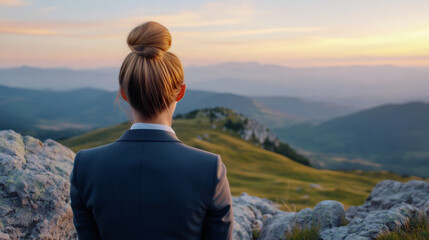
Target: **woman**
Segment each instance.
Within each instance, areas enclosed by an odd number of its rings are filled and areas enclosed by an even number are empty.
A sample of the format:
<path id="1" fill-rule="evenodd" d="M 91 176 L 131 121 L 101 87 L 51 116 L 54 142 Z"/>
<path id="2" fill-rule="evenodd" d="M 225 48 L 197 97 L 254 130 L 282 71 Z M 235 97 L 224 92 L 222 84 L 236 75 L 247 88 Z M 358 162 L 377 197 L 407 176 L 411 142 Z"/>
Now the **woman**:
<path id="1" fill-rule="evenodd" d="M 76 154 L 71 179 L 71 204 L 73 212 L 73 219 L 79 239 L 231 239 L 233 219 L 231 197 L 225 166 L 218 155 L 187 146 L 178 139 L 171 127 L 173 114 L 177 102 L 183 98 L 186 89 L 182 65 L 179 59 L 172 53 L 168 51 L 171 45 L 171 35 L 165 27 L 155 22 L 147 22 L 133 29 L 128 36 L 127 42 L 131 50 L 122 65 L 119 76 L 120 94 L 131 107 L 135 123 L 115 142 L 95 148 L 82 150 Z"/>

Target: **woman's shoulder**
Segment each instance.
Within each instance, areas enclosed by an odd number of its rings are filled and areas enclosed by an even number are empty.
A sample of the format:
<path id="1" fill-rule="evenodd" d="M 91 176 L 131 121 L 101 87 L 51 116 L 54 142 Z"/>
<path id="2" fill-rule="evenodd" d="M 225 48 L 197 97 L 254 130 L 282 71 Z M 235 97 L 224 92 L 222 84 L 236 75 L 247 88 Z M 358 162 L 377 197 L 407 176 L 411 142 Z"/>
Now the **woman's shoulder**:
<path id="1" fill-rule="evenodd" d="M 212 159 L 216 160 L 221 157 L 219 155 L 219 154 L 214 153 L 201 149 L 187 145 L 183 143 L 179 145 L 185 150 L 187 154 L 194 155 L 203 158 Z"/>

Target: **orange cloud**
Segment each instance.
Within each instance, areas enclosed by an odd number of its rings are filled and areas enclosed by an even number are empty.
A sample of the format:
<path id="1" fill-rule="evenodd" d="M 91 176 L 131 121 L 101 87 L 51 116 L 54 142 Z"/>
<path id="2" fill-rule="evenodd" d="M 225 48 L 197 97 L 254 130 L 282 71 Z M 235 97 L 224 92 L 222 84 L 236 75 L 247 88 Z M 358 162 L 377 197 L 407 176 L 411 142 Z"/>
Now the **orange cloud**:
<path id="1" fill-rule="evenodd" d="M 10 7 L 23 6 L 28 5 L 29 3 L 23 0 L 0 0 L 0 6 L 12 6 Z"/>

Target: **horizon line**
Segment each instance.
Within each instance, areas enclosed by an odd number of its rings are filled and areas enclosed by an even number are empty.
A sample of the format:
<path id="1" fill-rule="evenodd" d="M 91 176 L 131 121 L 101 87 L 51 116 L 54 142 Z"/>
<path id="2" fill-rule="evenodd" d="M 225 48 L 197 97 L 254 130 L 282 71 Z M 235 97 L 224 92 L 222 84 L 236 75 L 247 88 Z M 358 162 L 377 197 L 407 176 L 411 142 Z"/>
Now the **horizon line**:
<path id="1" fill-rule="evenodd" d="M 369 65 L 361 64 L 339 65 L 314 66 L 307 66 L 297 67 L 287 66 L 279 64 L 267 63 L 263 63 L 252 61 L 241 62 L 239 61 L 224 61 L 226 62 L 221 62 L 213 64 L 209 64 L 197 65 L 193 64 L 187 65 L 183 65 L 184 69 L 189 68 L 201 68 L 206 67 L 223 65 L 230 64 L 239 64 L 243 65 L 248 64 L 256 64 L 262 66 L 269 66 L 285 68 L 293 69 L 324 68 L 337 68 L 360 67 L 385 67 L 408 68 L 429 68 L 429 66 L 421 65 L 408 65 L 402 66 L 404 65 L 386 64 L 373 64 Z M 12 69 L 27 68 L 41 69 L 45 70 L 58 69 L 81 71 L 88 70 L 117 69 L 121 66 L 105 66 L 90 68 L 86 68 L 67 66 L 38 66 L 34 65 L 22 64 L 23 65 L 7 66 L 0 66 L 0 70 Z"/>

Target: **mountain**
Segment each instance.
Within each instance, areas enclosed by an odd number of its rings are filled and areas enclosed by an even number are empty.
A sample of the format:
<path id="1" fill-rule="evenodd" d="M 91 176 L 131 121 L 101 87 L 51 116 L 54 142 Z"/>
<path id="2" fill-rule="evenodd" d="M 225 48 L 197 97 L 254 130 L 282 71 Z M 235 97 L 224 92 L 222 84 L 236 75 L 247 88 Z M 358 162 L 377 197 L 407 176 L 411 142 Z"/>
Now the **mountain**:
<path id="1" fill-rule="evenodd" d="M 292 160 L 308 166 L 310 166 L 309 160 L 303 156 L 299 154 L 287 144 L 280 141 L 279 140 L 276 135 L 263 125 L 257 121 L 248 118 L 229 109 L 217 107 L 215 108 L 198 109 L 185 114 L 179 114 L 173 119 L 194 119 L 198 121 L 203 121 L 208 118 L 213 128 L 222 128 L 222 130 L 230 131 L 236 133 L 243 139 L 248 142 L 250 142 L 257 146 L 260 146 L 264 149 L 284 155 Z M 204 135 L 198 137 L 201 139 L 205 139 Z"/>
<path id="2" fill-rule="evenodd" d="M 68 91 L 33 90 L 0 86 L 0 125 L 0 129 L 13 129 L 21 133 L 30 134 L 42 138 L 50 138 L 59 139 L 85 132 L 91 129 L 112 125 L 126 120 L 125 115 L 115 103 L 116 94 L 112 92 L 88 88 Z"/>
<path id="3" fill-rule="evenodd" d="M 345 168 L 382 169 L 393 171 L 404 174 L 416 175 L 429 177 L 429 103 L 423 102 L 412 102 L 405 104 L 389 104 L 373 108 L 349 115 L 333 119 L 317 125 L 303 124 L 287 128 L 273 130 L 280 138 L 305 151 L 316 153 L 316 158 L 321 155 L 330 156 L 330 161 L 322 162 L 323 166 L 329 168 Z"/>
<path id="4" fill-rule="evenodd" d="M 48 138 L 59 139 L 79 134 L 95 128 L 110 126 L 127 120 L 128 105 L 120 100 L 116 102 L 117 92 L 91 88 L 87 88 L 64 91 L 42 90 L 16 88 L 0 86 L 0 129 L 13 129 L 24 134 L 29 134 L 43 139 Z M 320 103 L 314 103 L 317 107 L 309 107 L 304 111 L 296 111 L 289 114 L 285 110 L 281 111 L 274 110 L 262 105 L 256 100 L 249 97 L 232 94 L 192 90 L 188 90 L 183 100 L 177 104 L 176 114 L 185 113 L 197 109 L 212 107 L 224 107 L 232 109 L 262 123 L 270 128 L 281 127 L 312 120 L 308 115 L 314 116 L 309 111 L 324 109 L 324 111 L 334 116 L 343 113 L 335 109 L 327 107 L 323 108 Z M 280 103 L 291 109 L 298 109 L 294 105 L 298 103 L 285 100 Z"/>
<path id="5" fill-rule="evenodd" d="M 201 114 L 194 118 L 182 118 L 173 120 L 173 127 L 179 139 L 188 145 L 219 154 L 227 167 L 227 173 L 233 196 L 237 196 L 244 192 L 249 194 L 268 198 L 287 207 L 300 209 L 313 206 L 321 200 L 330 199 L 342 201 L 346 206 L 355 205 L 361 205 L 377 182 L 386 179 L 393 179 L 401 181 L 406 181 L 417 178 L 403 177 L 399 175 L 386 172 L 338 171 L 316 169 L 296 162 L 280 154 L 268 151 L 250 141 L 246 141 L 236 131 L 229 131 L 220 126 L 213 127 L 213 123 L 208 116 Z M 128 122 L 114 126 L 98 129 L 60 142 L 75 151 L 82 149 L 98 146 L 115 141 L 131 126 Z"/>
<path id="6" fill-rule="evenodd" d="M 238 63 L 230 62 L 216 65 L 188 67 L 186 73 L 188 84 L 194 89 L 233 93 L 242 95 L 255 96 L 292 96 L 317 101 L 321 101 L 354 106 L 361 108 L 367 108 L 387 103 L 412 101 L 429 99 L 429 83 L 426 78 L 429 74 L 429 68 L 405 67 L 399 67 L 386 65 L 378 66 L 349 66 L 293 68 L 274 65 L 266 65 L 255 63 Z"/>
<path id="7" fill-rule="evenodd" d="M 356 107 L 362 109 L 388 103 L 396 103 L 420 100 L 429 100 L 429 84 L 427 80 L 429 73 L 429 68 L 421 67 L 369 66 L 357 66 L 294 68 L 272 65 L 267 65 L 255 63 L 245 63 L 229 62 L 220 64 L 207 66 L 191 66 L 185 67 L 185 81 L 191 89 L 222 93 L 229 93 L 248 96 L 290 96 L 302 98 L 314 101 L 321 101 Z M 85 87 L 100 88 L 110 91 L 117 89 L 119 68 L 85 69 L 50 68 L 35 68 L 23 67 L 0 69 L 0 84 L 12 87 L 21 87 L 37 89 L 68 90 Z"/>
<path id="8" fill-rule="evenodd" d="M 341 116 L 347 115 L 353 112 L 356 112 L 361 109 L 353 107 L 330 103 L 326 102 L 312 101 L 299 98 L 282 96 L 276 96 L 274 97 L 252 97 L 254 100 L 264 107 L 271 109 L 278 112 L 299 117 L 302 121 L 322 121 L 330 119 Z"/>
<path id="9" fill-rule="evenodd" d="M 40 68 L 25 66 L 20 67 L 0 69 L 0 85 L 12 87 L 35 89 L 43 90 L 47 89 L 54 90 L 61 90 L 63 91 L 81 88 L 99 88 L 111 91 L 117 89 L 119 69 L 115 68 L 87 69 L 54 68 Z"/>

